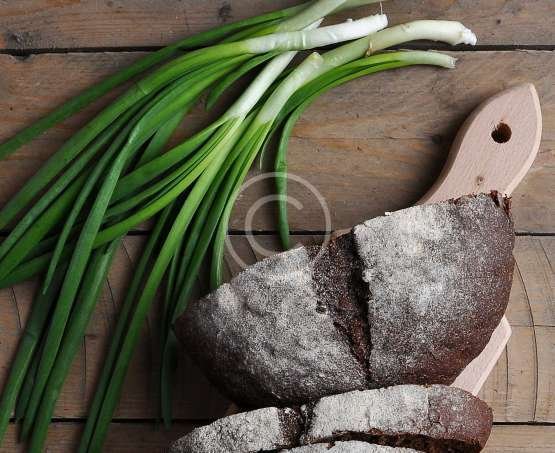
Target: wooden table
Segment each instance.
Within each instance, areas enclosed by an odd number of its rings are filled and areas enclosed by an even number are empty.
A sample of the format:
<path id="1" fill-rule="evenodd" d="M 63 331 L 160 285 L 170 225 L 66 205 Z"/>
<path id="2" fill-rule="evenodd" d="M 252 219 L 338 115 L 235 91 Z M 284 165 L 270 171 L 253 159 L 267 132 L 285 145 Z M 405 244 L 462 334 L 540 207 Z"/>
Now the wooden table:
<path id="1" fill-rule="evenodd" d="M 515 333 L 481 395 L 494 409 L 496 423 L 487 452 L 555 452 L 555 278 L 553 270 L 555 259 L 555 4 L 552 0 L 394 0 L 383 5 L 393 24 L 417 18 L 460 19 L 478 34 L 480 45 L 473 49 L 448 50 L 460 59 L 456 71 L 416 68 L 364 78 L 331 92 L 317 101 L 296 127 L 290 150 L 290 171 L 313 184 L 329 205 L 333 228 L 344 228 L 381 213 L 405 207 L 415 202 L 428 189 L 444 163 L 451 140 L 463 120 L 481 101 L 503 88 L 522 82 L 534 82 L 541 97 L 544 120 L 544 134 L 540 153 L 527 177 L 514 194 L 514 218 L 518 235 L 515 252 L 517 264 L 508 315 Z M 96 81 L 148 52 L 180 37 L 225 22 L 296 2 L 292 1 L 195 0 L 0 0 L 0 141 Z M 153 310 L 130 370 L 122 399 L 106 445 L 105 452 L 161 452 L 169 443 L 194 426 L 222 415 L 228 405 L 191 364 L 181 362 L 175 404 L 176 423 L 170 431 L 158 430 L 153 423 L 157 398 L 153 373 L 157 359 L 156 325 L 157 311 Z M 104 352 L 131 269 L 144 237 L 145 226 L 126 238 L 112 268 L 104 292 L 58 404 L 48 439 L 49 452 L 66 452 L 75 447 Z M 0 206 L 4 203 L 39 165 L 104 103 L 106 99 L 36 140 L 17 154 L 0 163 Z M 28 283 L 0 291 L 0 381 L 5 376 L 29 307 L 35 285 Z M 291 222 L 300 242 L 316 241 L 324 226 L 322 211 L 315 197 L 301 184 L 291 184 L 291 194 L 304 204 L 303 211 L 291 211 Z M 249 263 L 262 257 L 245 239 L 245 216 L 252 203 L 272 190 L 267 179 L 249 188 L 240 198 L 232 220 L 232 241 L 236 254 Z M 270 206 L 263 206 L 254 218 L 255 241 L 277 250 L 274 212 Z M 208 119 L 200 106 L 180 131 L 177 140 Z M 16 428 L 12 424 L 0 452 L 24 451 L 16 442 Z M 227 255 L 230 275 L 241 269 L 234 258 Z"/>

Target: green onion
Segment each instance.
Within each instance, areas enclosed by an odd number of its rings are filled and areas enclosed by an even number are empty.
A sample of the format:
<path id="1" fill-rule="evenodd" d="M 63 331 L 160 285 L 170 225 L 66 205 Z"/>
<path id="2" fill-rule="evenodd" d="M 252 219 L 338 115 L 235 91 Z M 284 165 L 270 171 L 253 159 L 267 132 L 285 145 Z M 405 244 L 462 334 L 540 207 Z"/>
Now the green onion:
<path id="1" fill-rule="evenodd" d="M 89 270 L 85 275 L 80 293 L 80 303 L 72 313 L 68 329 L 64 336 L 64 343 L 56 357 L 53 369 L 49 376 L 43 393 L 38 411 L 34 419 L 33 433 L 29 445 L 29 452 L 41 451 L 60 390 L 71 365 L 74 357 L 81 344 L 84 331 L 89 321 L 106 278 L 112 259 L 120 241 L 116 240 L 105 248 L 96 250 L 89 264 Z"/>
<path id="2" fill-rule="evenodd" d="M 44 217 L 50 218 L 46 210 L 59 209 L 62 214 L 66 212 L 75 198 L 66 197 L 61 207 L 55 208 L 62 202 L 56 199 L 67 187 L 72 185 L 78 188 L 82 184 L 81 180 L 74 184 L 75 179 L 97 154 L 101 150 L 110 142 L 118 132 L 144 104 L 148 99 L 147 97 L 144 102 L 138 104 L 115 122 L 99 136 L 75 163 L 70 166 L 58 180 L 55 185 L 50 188 L 16 225 L 10 234 L 0 245 L 0 258 L 4 258 L 7 253 L 17 242 L 24 243 L 26 252 L 20 251 L 13 253 L 17 258 L 9 267 L 4 261 L 0 261 L 0 267 L 4 270 L 0 274 L 5 275 L 14 266 L 25 258 L 27 253 L 34 249 L 40 241 L 57 223 L 58 217 L 53 218 L 47 222 Z M 40 235 L 31 233 L 29 229 L 32 225 L 41 224 Z"/>
<path id="3" fill-rule="evenodd" d="M 212 238 L 217 228 L 220 217 L 223 213 L 230 193 L 235 186 L 235 178 L 232 172 L 232 167 L 239 156 L 241 150 L 245 149 L 245 135 L 240 143 L 238 143 L 230 154 L 202 202 L 201 208 L 197 211 L 193 225 L 187 233 L 179 269 L 175 284 L 171 294 L 173 303 L 168 303 L 165 309 L 161 332 L 162 344 L 162 357 L 159 375 L 160 379 L 161 411 L 165 426 L 169 426 L 171 422 L 171 394 L 173 371 L 173 364 L 176 353 L 177 342 L 172 327 L 176 317 L 176 313 L 181 313 L 185 308 L 198 275 L 203 260 L 210 246 Z M 250 123 L 255 114 L 250 114 L 246 121 Z"/>
<path id="4" fill-rule="evenodd" d="M 122 343 L 104 399 L 98 418 L 96 427 L 90 443 L 89 451 L 94 452 L 100 451 L 111 419 L 119 398 L 125 375 L 144 320 L 148 312 L 155 293 L 173 254 L 173 249 L 180 239 L 182 232 L 186 229 L 206 192 L 208 185 L 220 168 L 227 153 L 221 151 L 212 161 L 210 166 L 202 174 L 192 189 L 167 236 L 161 251 L 153 265 L 135 308 L 127 333 Z M 238 133 L 243 132 L 239 128 Z"/>
<path id="5" fill-rule="evenodd" d="M 304 111 L 320 96 L 329 90 L 347 82 L 366 75 L 386 70 L 399 68 L 412 65 L 422 65 L 426 64 L 449 68 L 453 68 L 455 60 L 448 56 L 439 53 L 414 51 L 412 52 L 396 52 L 357 60 L 354 65 L 347 65 L 335 74 L 330 75 L 338 77 L 325 85 L 298 105 L 290 114 L 283 126 L 276 155 L 274 168 L 276 189 L 278 204 L 278 229 L 282 245 L 286 249 L 290 249 L 290 237 L 287 210 L 287 164 L 286 155 L 289 140 L 294 126 Z M 350 74 L 342 76 L 346 68 Z M 316 79 L 314 84 L 316 87 L 321 80 Z M 305 87 L 309 92 L 311 87 Z M 348 66 L 354 68 L 349 70 Z"/>
<path id="6" fill-rule="evenodd" d="M 14 416 L 17 423 L 21 421 L 25 415 L 28 404 L 36 376 L 41 352 L 42 352 L 41 348 L 37 348 L 33 355 L 32 360 L 27 371 L 17 399 Z"/>
<path id="7" fill-rule="evenodd" d="M 257 78 L 235 104 L 226 112 L 224 124 L 230 124 L 229 128 L 220 129 L 223 133 L 215 132 L 211 154 L 210 166 L 205 167 L 191 190 L 177 216 L 164 242 L 159 255 L 152 268 L 136 306 L 135 311 L 128 326 L 128 331 L 121 344 L 119 355 L 114 367 L 110 381 L 105 394 L 103 403 L 99 412 L 96 426 L 90 442 L 89 451 L 99 451 L 104 439 L 108 425 L 115 407 L 140 328 L 149 309 L 155 293 L 180 241 L 182 232 L 187 228 L 205 195 L 224 164 L 228 155 L 248 124 L 247 116 L 249 111 L 256 103 L 258 99 L 293 58 L 295 52 L 288 52 L 274 59 Z M 205 147 L 211 144 L 210 140 Z"/>
<path id="8" fill-rule="evenodd" d="M 9 375 L 3 390 L 0 402 L 0 438 L 2 438 L 8 426 L 10 417 L 15 407 L 16 401 L 30 364 L 36 351 L 39 341 L 42 336 L 52 306 L 54 305 L 64 273 L 60 272 L 56 277 L 48 292 L 44 294 L 40 293 L 34 302 L 30 317 L 26 325 L 19 343 L 15 360 L 11 367 Z"/>
<path id="9" fill-rule="evenodd" d="M 58 237 L 58 240 L 52 256 L 43 287 L 43 292 L 47 289 L 50 283 L 52 276 L 61 257 L 65 246 L 75 222 L 90 194 L 112 158 L 121 147 L 134 126 L 138 120 L 146 111 L 150 105 L 150 103 L 139 112 L 137 118 L 131 120 L 131 115 L 135 114 L 137 109 L 130 109 L 129 114 L 122 117 L 127 124 L 115 138 L 111 144 L 99 160 L 95 167 L 89 174 L 86 181 L 81 187 L 81 191 L 75 200 L 61 232 Z"/>
<path id="10" fill-rule="evenodd" d="M 125 233 L 142 215 L 152 216 L 191 186 L 191 191 L 173 226 L 150 275 L 129 325 L 128 333 L 122 342 L 119 359 L 114 365 L 113 374 L 115 378 L 110 381 L 90 442 L 90 449 L 94 450 L 102 444 L 107 423 L 111 417 L 114 394 L 119 394 L 119 390 L 143 315 L 148 306 L 177 244 L 180 226 L 187 227 L 209 185 L 247 125 L 246 116 L 266 90 L 292 58 L 293 53 L 289 52 L 275 59 L 236 104 L 230 108 L 220 125 L 197 153 L 203 157 L 184 173 L 160 188 L 159 194 L 151 193 L 155 198 L 143 209 L 107 229 L 113 237 L 99 231 L 118 182 L 126 166 L 143 144 L 157 133 L 163 125 L 181 112 L 207 87 L 222 75 L 203 74 L 201 64 L 208 64 L 218 50 L 218 59 L 230 70 L 233 66 L 226 63 L 242 58 L 241 53 L 253 54 L 290 48 L 303 48 L 356 38 L 385 25 L 382 15 L 321 29 L 282 33 L 265 37 L 252 38 L 242 43 L 233 43 L 217 46 L 204 53 L 194 52 L 175 60 L 136 85 L 143 94 L 154 93 L 156 89 L 176 80 L 169 93 L 154 98 L 154 103 L 129 132 L 125 143 L 114 143 L 112 149 L 118 150 L 97 192 L 95 200 L 77 238 L 69 265 L 71 272 L 67 273 L 54 311 L 37 371 L 37 377 L 21 432 L 26 436 L 33 424 L 32 449 L 40 449 L 59 389 L 66 374 L 65 366 L 55 367 L 57 357 L 63 357 L 66 362 L 73 356 L 75 339 L 80 335 L 91 307 L 89 298 L 79 321 L 69 320 L 70 312 L 81 313 L 80 307 L 73 310 L 74 302 L 87 266 L 91 266 L 90 276 L 101 275 L 104 268 L 94 259 L 89 263 L 93 248 L 117 237 L 116 232 Z M 77 153 L 100 128 L 103 123 L 142 100 L 137 91 L 132 89 L 102 113 L 70 141 L 76 147 L 69 150 L 67 142 L 62 149 L 62 158 L 70 162 Z M 61 244 L 67 239 L 80 211 L 111 157 L 109 152 L 102 159 L 90 176 L 71 213 L 57 245 L 47 282 L 62 254 Z M 185 72 L 195 75 L 198 71 L 196 90 L 191 91 L 188 83 L 196 77 L 190 75 L 181 83 L 176 76 Z M 28 197 L 41 184 L 37 184 L 23 194 Z M 94 293 L 88 289 L 90 296 L 94 298 Z"/>
<path id="11" fill-rule="evenodd" d="M 154 292 L 160 283 L 162 277 L 174 255 L 174 251 L 179 242 L 178 232 L 183 230 L 189 225 L 201 199 L 205 196 L 208 187 L 221 169 L 229 152 L 237 139 L 243 132 L 237 133 L 248 111 L 252 109 L 265 92 L 293 57 L 293 53 L 289 52 L 273 60 L 251 85 L 249 88 L 224 116 L 223 125 L 230 124 L 232 128 L 221 135 L 216 131 L 214 147 L 218 152 L 217 156 L 210 162 L 210 166 L 204 169 L 198 181 L 194 186 L 174 224 L 149 277 L 137 306 L 136 315 L 121 348 L 121 355 L 114 370 L 111 385 L 108 389 L 102 410 L 99 415 L 99 419 L 102 423 L 97 427 L 96 432 L 92 439 L 91 446 L 100 445 L 104 437 L 107 424 L 115 406 L 114 395 L 117 399 L 130 355 L 136 340 L 136 333 L 150 305 Z M 256 142 L 262 144 L 266 134 L 260 132 L 252 134 Z M 319 32 L 317 39 L 320 43 L 329 36 L 328 31 L 324 29 L 324 33 Z M 335 26 L 335 39 L 341 36 L 343 40 L 347 36 Z M 384 25 L 383 19 L 377 24 L 374 18 L 372 27 Z M 230 137 L 235 139 L 229 144 Z M 184 190 L 179 187 L 179 194 Z M 222 124 L 221 119 L 217 124 Z M 306 39 L 304 45 L 308 45 Z"/>
<path id="12" fill-rule="evenodd" d="M 84 453 L 88 451 L 91 438 L 94 431 L 101 406 L 104 399 L 121 341 L 125 333 L 133 308 L 133 304 L 141 288 L 142 282 L 150 267 L 148 267 L 153 255 L 159 247 L 159 242 L 166 225 L 167 220 L 170 213 L 170 209 L 166 208 L 159 217 L 143 251 L 140 259 L 134 271 L 132 279 L 122 306 L 119 313 L 117 323 L 114 331 L 112 335 L 110 346 L 108 351 L 91 405 L 88 412 L 88 416 L 78 449 L 78 453 Z"/>
<path id="13" fill-rule="evenodd" d="M 47 235 L 55 225 L 59 223 L 65 216 L 72 202 L 77 195 L 87 175 L 81 175 L 60 195 L 47 211 L 44 212 L 26 232 L 14 245 L 2 260 L 0 270 L 0 279 L 4 279 L 33 249 L 34 245 Z"/>
<path id="14" fill-rule="evenodd" d="M 204 53 L 193 52 L 165 66 L 136 85 L 67 142 L 3 209 L 0 213 L 0 226 L 5 225 L 12 220 L 25 205 L 32 198 L 50 181 L 59 170 L 77 154 L 111 117 L 120 113 L 127 105 L 131 105 L 143 95 L 152 91 L 164 81 L 173 79 L 176 66 L 182 68 L 190 68 L 191 60 L 217 54 L 218 59 L 222 58 L 218 50 L 226 50 L 231 54 L 238 54 L 244 51 L 261 52 L 268 49 L 278 49 L 289 46 L 304 48 L 317 44 L 326 44 L 343 39 L 349 39 L 376 29 L 384 24 L 384 16 L 376 16 L 347 24 L 343 24 L 318 30 L 285 33 L 252 39 L 239 43 L 230 43 L 203 50 Z M 137 221 L 142 221 L 143 217 L 134 217 L 115 232 L 113 227 L 111 237 L 103 242 L 97 242 L 96 245 L 108 242 L 118 236 L 120 231 L 124 233 Z M 3 270 L 0 280 L 25 258 L 25 254 L 16 249 L 15 254 L 17 260 L 12 258 L 10 266 L 2 266 Z M 54 217 L 50 216 L 50 228 L 64 212 L 63 208 L 71 202 L 66 199 L 65 204 L 59 208 L 59 213 Z M 64 186 L 57 183 L 51 190 L 62 191 Z M 149 208 L 144 215 L 151 216 L 157 211 Z M 27 241 L 27 250 L 32 249 L 32 243 Z M 40 240 L 40 236 L 35 235 L 35 245 Z M 41 226 L 42 235 L 48 232 Z M 47 225 L 43 220 L 41 225 Z M 11 238 L 6 248 L 11 244 Z"/>
<path id="15" fill-rule="evenodd" d="M 291 96 L 298 89 L 319 74 L 323 74 L 334 67 L 364 54 L 368 40 L 346 45 L 321 57 L 317 54 L 313 54 L 285 79 L 262 108 L 245 135 L 249 137 L 241 152 L 247 154 L 237 161 L 235 177 L 228 180 L 236 182 L 231 193 L 225 193 L 228 197 L 224 210 L 219 219 L 219 224 L 215 234 L 212 258 L 211 285 L 214 289 L 221 284 L 223 271 L 222 265 L 223 261 L 224 245 L 230 214 L 241 185 L 254 159 L 265 143 L 275 121 Z M 438 54 L 429 53 L 397 54 L 401 57 L 397 61 L 394 55 L 374 57 L 372 62 L 369 58 L 350 65 L 356 68 L 363 65 L 373 66 L 382 63 L 380 67 L 372 70 L 358 71 L 356 77 L 380 70 L 391 69 L 412 64 L 434 64 L 447 67 L 453 67 L 454 61 L 451 57 Z M 180 297 L 174 312 L 174 319 L 184 311 L 191 287 L 185 287 L 184 297 Z M 162 365 L 162 369 L 167 369 L 166 360 L 170 361 L 175 352 L 167 352 L 167 348 L 172 349 L 175 342 L 170 332 L 167 338 L 167 342 L 163 357 L 167 356 Z M 290 131 L 294 122 L 302 112 L 302 107 L 293 116 L 293 123 L 286 126 L 286 131 Z M 278 155 L 283 160 L 285 146 L 282 141 Z M 343 72 L 351 70 L 347 63 L 341 68 Z M 280 196 L 280 206 L 287 206 L 283 201 L 286 197 Z M 323 90 L 307 100 L 311 102 Z M 166 396 L 161 401 L 170 399 Z M 236 146 L 241 150 L 241 145 Z"/>
<path id="16" fill-rule="evenodd" d="M 221 284 L 223 271 L 222 265 L 223 261 L 224 246 L 230 214 L 241 185 L 253 161 L 266 142 L 275 122 L 293 94 L 306 84 L 320 75 L 325 74 L 340 66 L 342 71 L 350 71 L 349 62 L 364 55 L 367 49 L 370 38 L 363 38 L 358 41 L 344 46 L 321 56 L 317 54 L 313 54 L 307 59 L 280 84 L 262 107 L 245 134 L 246 139 L 236 145 L 236 151 L 243 156 L 234 165 L 234 176 L 228 176 L 228 181 L 234 183 L 227 192 L 223 191 L 225 203 L 222 212 L 218 214 L 219 222 L 213 241 L 211 280 L 211 286 L 215 288 Z M 452 67 L 453 61 L 451 57 L 436 54 L 430 55 L 422 53 L 419 59 L 406 58 L 405 62 L 395 66 L 384 65 L 379 69 L 383 70 L 410 64 L 422 64 L 426 61 L 430 64 L 440 64 Z M 173 350 L 175 342 L 170 331 L 167 335 L 167 343 L 164 349 L 161 375 L 167 374 L 167 370 L 174 354 Z M 182 313 L 185 309 L 191 287 L 186 285 L 182 294 L 179 298 L 172 316 L 173 320 Z M 395 61 L 394 57 L 384 59 L 384 56 L 374 57 L 374 64 Z M 166 402 L 166 408 L 165 421 L 170 406 L 169 401 L 168 390 L 163 393 L 162 403 Z M 365 65 L 372 66 L 372 61 L 366 61 L 351 65 L 355 67 Z M 169 388 L 169 382 L 162 381 L 161 388 Z M 205 251 L 200 245 L 199 257 L 204 256 Z M 192 276 L 196 275 L 198 268 L 186 270 L 192 272 Z M 364 75 L 361 71 L 357 71 L 357 77 Z M 210 242 L 211 236 L 205 239 L 206 243 Z M 285 155 L 281 144 L 281 156 Z M 206 227 L 207 232 L 211 231 L 210 227 Z M 191 279 L 189 285 L 195 280 Z"/>
<path id="17" fill-rule="evenodd" d="M 211 140 L 202 149 L 207 152 L 207 156 L 185 177 L 166 192 L 146 206 L 130 215 L 124 219 L 100 231 L 96 238 L 95 246 L 100 246 L 126 233 L 134 226 L 150 218 L 170 203 L 194 182 L 211 163 L 215 152 L 221 143 L 226 143 L 233 136 L 234 129 L 241 124 L 245 114 L 255 105 L 262 93 L 257 92 L 255 84 L 255 89 L 246 91 L 239 102 L 232 106 L 223 118 L 218 121 Z M 252 49 L 265 49 L 279 47 L 283 45 L 294 47 L 304 48 L 312 43 L 323 45 L 340 40 L 354 39 L 362 34 L 371 32 L 384 26 L 386 22 L 385 17 L 378 15 L 356 21 L 319 29 L 276 35 L 277 39 L 266 42 L 261 42 L 269 37 L 256 38 L 247 46 Z"/>
<path id="18" fill-rule="evenodd" d="M 107 107 L 63 145 L 6 205 L 0 213 L 0 228 L 6 226 L 45 186 L 49 184 L 62 169 L 73 160 L 99 134 L 113 121 L 146 96 L 160 89 L 180 77 L 213 62 L 228 58 L 251 54 L 257 54 L 280 50 L 304 49 L 329 44 L 349 38 L 349 33 L 356 35 L 357 28 L 361 35 L 383 15 L 376 18 L 369 18 L 354 22 L 352 26 L 341 25 L 310 31 L 284 32 L 253 38 L 238 42 L 226 43 L 192 51 L 171 61 L 136 83 L 115 101 Z M 322 14 L 316 14 L 304 27 L 321 18 Z"/>
<path id="19" fill-rule="evenodd" d="M 235 82 L 241 77 L 257 67 L 258 66 L 266 62 L 270 59 L 278 55 L 278 52 L 271 52 L 269 53 L 263 54 L 248 61 L 239 68 L 238 70 L 231 73 L 215 85 L 207 99 L 206 103 L 207 105 L 207 109 L 211 109 L 225 91 Z"/>

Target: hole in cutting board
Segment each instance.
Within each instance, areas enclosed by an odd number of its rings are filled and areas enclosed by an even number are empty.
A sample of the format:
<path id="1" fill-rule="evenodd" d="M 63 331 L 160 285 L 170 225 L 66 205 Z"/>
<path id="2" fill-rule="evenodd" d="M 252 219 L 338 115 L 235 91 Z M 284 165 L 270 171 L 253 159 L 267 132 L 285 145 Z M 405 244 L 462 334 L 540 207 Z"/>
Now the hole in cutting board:
<path id="1" fill-rule="evenodd" d="M 511 128 L 505 123 L 501 122 L 496 126 L 491 135 L 494 141 L 501 144 L 506 143 L 511 139 L 512 133 Z"/>

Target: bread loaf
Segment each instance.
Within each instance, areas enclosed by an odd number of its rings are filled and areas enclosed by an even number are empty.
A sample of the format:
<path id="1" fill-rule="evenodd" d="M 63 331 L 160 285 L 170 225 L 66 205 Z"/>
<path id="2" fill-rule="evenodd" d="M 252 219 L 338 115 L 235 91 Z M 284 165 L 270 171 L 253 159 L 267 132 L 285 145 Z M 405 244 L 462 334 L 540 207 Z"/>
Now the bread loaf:
<path id="1" fill-rule="evenodd" d="M 259 407 L 301 404 L 327 395 L 400 384 L 451 384 L 457 376 L 484 348 L 506 309 L 512 280 L 514 235 L 507 201 L 494 195 L 479 195 L 446 202 L 414 207 L 368 221 L 324 247 L 302 247 L 269 258 L 250 267 L 206 297 L 192 303 L 175 325 L 176 333 L 192 357 L 219 388 L 241 406 Z"/>
<path id="2" fill-rule="evenodd" d="M 427 386 L 404 385 L 376 390 L 357 391 L 326 397 L 297 409 L 266 408 L 227 417 L 207 426 L 198 428 L 175 443 L 171 449 L 171 453 L 237 453 L 274 452 L 279 450 L 300 453 L 406 453 L 418 451 L 429 453 L 470 453 L 479 452 L 487 442 L 492 424 L 492 412 L 488 405 L 464 390 L 439 385 Z"/>

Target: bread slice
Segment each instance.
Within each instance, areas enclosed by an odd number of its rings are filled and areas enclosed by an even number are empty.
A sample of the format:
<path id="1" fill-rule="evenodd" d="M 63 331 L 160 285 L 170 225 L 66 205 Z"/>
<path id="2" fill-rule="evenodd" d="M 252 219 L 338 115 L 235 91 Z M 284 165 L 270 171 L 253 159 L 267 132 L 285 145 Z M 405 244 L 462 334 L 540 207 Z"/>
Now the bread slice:
<path id="1" fill-rule="evenodd" d="M 281 409 L 271 407 L 233 415 L 220 419 L 209 425 L 198 428 L 174 443 L 170 448 L 170 453 L 205 453 L 228 452 L 243 453 L 266 451 L 274 451 L 285 448 L 294 447 L 297 443 L 302 424 L 299 413 L 289 408 Z"/>
<path id="2" fill-rule="evenodd" d="M 514 234 L 507 201 L 492 194 L 463 197 L 457 200 L 415 207 L 370 220 L 323 247 L 303 247 L 273 256 L 250 267 L 203 299 L 193 302 L 175 325 L 176 333 L 192 357 L 219 388 L 242 407 L 299 405 L 327 395 L 400 384 L 451 384 L 457 376 L 484 348 L 505 311 L 512 282 Z"/>
<path id="3" fill-rule="evenodd" d="M 360 440 L 372 443 L 411 448 L 431 453 L 460 452 L 479 452 L 485 445 L 490 435 L 493 418 L 491 409 L 485 403 L 464 390 L 438 385 L 426 386 L 402 385 L 384 389 L 350 392 L 345 394 L 326 397 L 315 403 L 303 406 L 302 410 L 305 421 L 304 430 L 300 440 L 301 444 L 310 444 L 341 440 Z"/>
<path id="4" fill-rule="evenodd" d="M 282 450 L 280 453 L 290 452 L 295 453 L 418 453 L 417 450 L 377 445 L 359 441 L 348 441 L 346 442 L 338 442 L 317 444 L 300 447 L 287 450 Z"/>
<path id="5" fill-rule="evenodd" d="M 441 385 L 426 386 L 404 385 L 376 390 L 356 391 L 324 398 L 296 409 L 266 408 L 227 417 L 219 420 L 210 425 L 196 429 L 175 443 L 171 448 L 171 453 L 244 453 L 290 451 L 298 453 L 317 453 L 321 452 L 344 453 L 406 453 L 418 451 L 429 453 L 478 453 L 485 445 L 490 433 L 492 424 L 492 411 L 486 404 L 466 391 Z"/>

